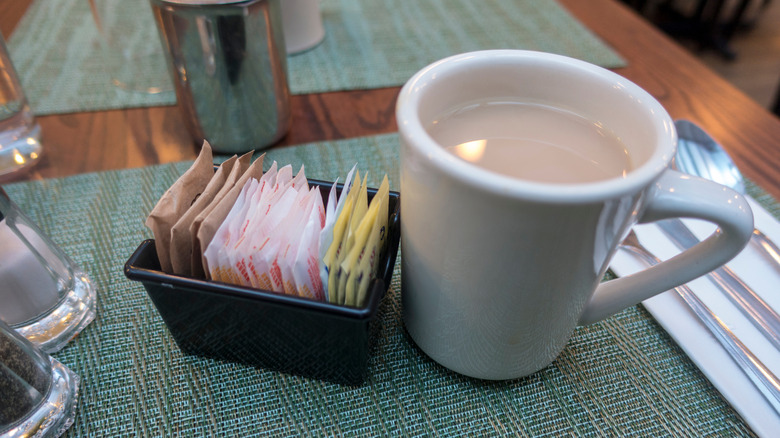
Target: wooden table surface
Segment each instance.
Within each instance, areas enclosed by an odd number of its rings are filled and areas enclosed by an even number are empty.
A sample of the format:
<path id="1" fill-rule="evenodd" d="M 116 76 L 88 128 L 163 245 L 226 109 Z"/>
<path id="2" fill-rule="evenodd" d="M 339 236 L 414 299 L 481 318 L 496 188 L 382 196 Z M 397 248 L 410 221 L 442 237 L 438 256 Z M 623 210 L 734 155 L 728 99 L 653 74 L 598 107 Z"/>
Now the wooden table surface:
<path id="1" fill-rule="evenodd" d="M 723 144 L 732 155 L 744 174 L 780 200 L 780 120 L 720 77 L 675 43 L 617 0 L 558 0 L 577 18 L 627 60 L 628 66 L 614 70 L 644 88 L 661 102 L 673 118 L 686 118 L 699 124 Z M 30 172 L 6 178 L 3 182 L 58 177 L 93 171 L 118 169 L 194 159 L 198 150 L 188 135 L 177 106 L 74 113 L 37 117 L 43 130 L 45 155 Z M 397 130 L 394 114 L 395 101 L 400 87 L 302 95 L 292 97 L 292 129 L 276 147 L 322 140 L 330 140 L 393 132 Z M 7 40 L 32 0 L 0 0 L 0 30 Z"/>

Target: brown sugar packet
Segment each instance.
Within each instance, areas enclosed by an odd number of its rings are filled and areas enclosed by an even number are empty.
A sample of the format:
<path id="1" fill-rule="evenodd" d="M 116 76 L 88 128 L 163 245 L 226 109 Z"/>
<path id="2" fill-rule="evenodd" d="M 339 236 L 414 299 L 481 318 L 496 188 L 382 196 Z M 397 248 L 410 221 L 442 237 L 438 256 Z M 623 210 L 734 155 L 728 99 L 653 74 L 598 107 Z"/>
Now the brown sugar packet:
<path id="1" fill-rule="evenodd" d="M 206 248 L 213 238 L 218 228 L 230 211 L 244 186 L 250 178 L 260 179 L 264 173 L 262 169 L 264 154 L 256 159 L 224 198 L 214 201 L 218 202 L 212 211 L 210 212 L 201 225 L 197 236 L 201 250 L 201 257 L 206 278 L 210 278 L 208 267 L 205 257 L 203 257 L 202 252 Z"/>
<path id="2" fill-rule="evenodd" d="M 205 140 L 198 157 L 192 165 L 162 196 L 152 210 L 146 221 L 146 226 L 152 230 L 156 243 L 156 248 L 162 271 L 169 273 L 173 272 L 170 260 L 170 237 L 171 229 L 176 222 L 198 198 L 209 182 L 214 174 L 212 151 L 210 145 Z"/>
<path id="3" fill-rule="evenodd" d="M 203 249 L 201 249 L 200 242 L 197 236 L 201 225 L 205 219 L 216 206 L 220 200 L 224 198 L 250 166 L 252 156 L 255 151 L 250 151 L 239 157 L 237 161 L 229 172 L 223 185 L 211 201 L 195 218 L 189 228 L 192 244 L 191 264 L 190 269 L 191 275 L 196 278 L 205 278 L 201 256 Z"/>
<path id="4" fill-rule="evenodd" d="M 200 196 L 195 202 L 173 226 L 171 230 L 170 255 L 173 274 L 192 276 L 193 238 L 190 232 L 190 227 L 198 215 L 208 206 L 223 187 L 227 178 L 238 159 L 235 155 L 221 164 Z M 200 259 L 198 255 L 198 263 Z"/>

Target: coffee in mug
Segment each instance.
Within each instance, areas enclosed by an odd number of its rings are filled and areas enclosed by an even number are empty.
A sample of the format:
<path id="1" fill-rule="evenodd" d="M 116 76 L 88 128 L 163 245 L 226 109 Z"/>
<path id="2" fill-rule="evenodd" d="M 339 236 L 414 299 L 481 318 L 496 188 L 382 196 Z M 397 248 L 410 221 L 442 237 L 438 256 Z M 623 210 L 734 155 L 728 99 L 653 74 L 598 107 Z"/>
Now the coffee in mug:
<path id="1" fill-rule="evenodd" d="M 630 159 L 626 147 L 616 135 L 605 126 L 566 110 L 547 105 L 508 100 L 478 102 L 448 110 L 432 121 L 427 130 L 433 140 L 450 152 L 466 161 L 493 172 L 516 178 L 551 183 L 577 183 L 624 177 L 630 168 Z"/>
<path id="2" fill-rule="evenodd" d="M 668 169 L 678 141 L 674 124 L 660 103 L 638 86 L 611 71 L 568 57 L 531 51 L 497 50 L 461 54 L 436 62 L 417 73 L 402 87 L 396 109 L 401 145 L 401 179 L 402 309 L 405 326 L 414 342 L 437 363 L 462 374 L 483 379 L 512 379 L 532 373 L 550 364 L 564 348 L 576 326 L 595 322 L 645 299 L 701 276 L 727 262 L 745 246 L 753 229 L 752 213 L 744 198 L 726 187 Z M 618 245 L 634 224 L 673 217 L 696 217 L 716 223 L 720 230 L 698 245 L 668 261 L 627 277 L 601 282 Z"/>

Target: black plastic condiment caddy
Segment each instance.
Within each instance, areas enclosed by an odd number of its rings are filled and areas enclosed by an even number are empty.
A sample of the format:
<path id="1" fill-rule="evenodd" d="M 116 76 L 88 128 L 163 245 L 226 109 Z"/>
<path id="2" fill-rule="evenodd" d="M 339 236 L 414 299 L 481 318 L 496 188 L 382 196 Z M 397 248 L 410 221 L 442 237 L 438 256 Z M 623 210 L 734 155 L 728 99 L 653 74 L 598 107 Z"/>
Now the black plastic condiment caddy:
<path id="1" fill-rule="evenodd" d="M 379 261 L 378 275 L 370 283 L 368 295 L 362 307 L 351 307 L 247 287 L 165 273 L 161 271 L 154 240 L 143 241 L 125 264 L 124 272 L 129 279 L 141 282 L 179 347 L 184 353 L 225 360 L 348 385 L 359 385 L 365 380 L 371 351 L 378 328 L 377 312 L 391 282 L 398 250 L 400 233 L 400 193 L 391 191 L 389 197 L 389 217 L 387 231 L 387 250 Z M 309 179 L 309 185 L 318 185 L 325 203 L 332 183 Z M 369 202 L 376 193 L 377 189 L 368 189 Z M 343 186 L 339 183 L 337 190 L 339 195 Z"/>

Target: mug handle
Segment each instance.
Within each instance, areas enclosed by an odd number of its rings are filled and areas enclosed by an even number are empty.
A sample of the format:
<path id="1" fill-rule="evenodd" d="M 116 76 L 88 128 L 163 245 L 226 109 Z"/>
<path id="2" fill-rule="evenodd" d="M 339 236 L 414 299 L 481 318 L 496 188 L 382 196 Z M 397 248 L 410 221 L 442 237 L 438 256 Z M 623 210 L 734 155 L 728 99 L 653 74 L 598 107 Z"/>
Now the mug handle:
<path id="1" fill-rule="evenodd" d="M 591 324 L 651 297 L 702 276 L 725 264 L 738 254 L 748 244 L 753 228 L 753 216 L 751 208 L 743 196 L 731 189 L 701 178 L 668 169 L 648 192 L 649 200 L 639 219 L 639 224 L 677 217 L 697 218 L 715 223 L 719 228 L 705 240 L 668 260 L 634 274 L 601 283 L 588 301 L 579 321 L 580 325 Z"/>

